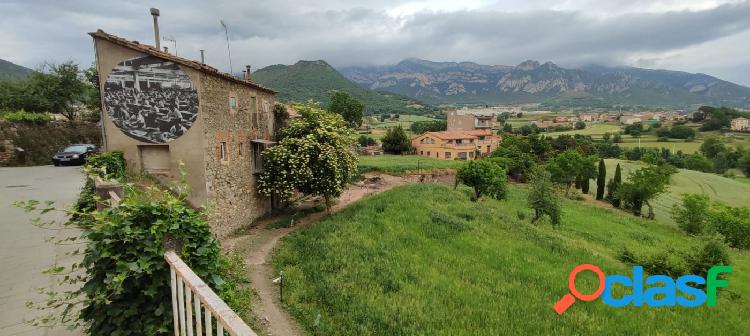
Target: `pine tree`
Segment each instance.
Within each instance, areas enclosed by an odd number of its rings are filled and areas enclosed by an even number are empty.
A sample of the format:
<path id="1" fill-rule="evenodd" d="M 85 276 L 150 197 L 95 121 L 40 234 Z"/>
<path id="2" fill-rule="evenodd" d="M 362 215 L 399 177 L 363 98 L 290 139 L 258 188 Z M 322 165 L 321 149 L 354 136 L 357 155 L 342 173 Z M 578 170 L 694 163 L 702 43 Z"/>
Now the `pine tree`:
<path id="1" fill-rule="evenodd" d="M 598 168 L 597 187 L 596 198 L 598 200 L 602 200 L 604 196 L 605 187 L 606 173 L 606 168 L 605 163 L 603 159 L 600 159 L 600 160 Z"/>

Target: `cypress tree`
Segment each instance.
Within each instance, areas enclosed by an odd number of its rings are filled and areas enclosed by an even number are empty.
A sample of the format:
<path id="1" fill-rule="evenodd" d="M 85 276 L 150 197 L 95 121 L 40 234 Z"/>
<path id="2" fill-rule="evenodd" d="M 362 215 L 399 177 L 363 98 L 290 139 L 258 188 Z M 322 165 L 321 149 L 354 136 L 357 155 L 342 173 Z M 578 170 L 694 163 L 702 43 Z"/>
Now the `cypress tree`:
<path id="1" fill-rule="evenodd" d="M 605 186 L 606 172 L 606 168 L 605 163 L 603 159 L 600 159 L 600 160 L 598 168 L 597 187 L 596 198 L 598 200 L 602 200 L 604 196 Z"/>
<path id="2" fill-rule="evenodd" d="M 611 202 L 614 206 L 619 208 L 621 203 L 619 198 L 617 198 L 616 193 L 616 192 L 618 188 L 621 184 L 622 183 L 621 178 L 621 168 L 619 162 L 616 167 L 615 174 L 610 194 L 612 195 Z"/>
<path id="3" fill-rule="evenodd" d="M 581 182 L 581 190 L 583 194 L 587 194 L 589 193 L 590 185 L 590 181 L 588 178 L 584 178 Z"/>

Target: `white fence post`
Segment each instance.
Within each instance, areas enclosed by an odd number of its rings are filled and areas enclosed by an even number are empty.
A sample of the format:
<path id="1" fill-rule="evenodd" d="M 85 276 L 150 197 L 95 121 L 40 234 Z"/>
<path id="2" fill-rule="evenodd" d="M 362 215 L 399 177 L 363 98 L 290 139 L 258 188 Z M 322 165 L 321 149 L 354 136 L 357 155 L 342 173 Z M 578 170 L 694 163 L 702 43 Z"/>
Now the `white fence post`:
<path id="1" fill-rule="evenodd" d="M 205 325 L 205 336 L 213 336 L 213 325 L 215 320 L 216 336 L 223 336 L 225 331 L 232 336 L 257 336 L 238 315 L 227 306 L 225 302 L 218 297 L 213 290 L 184 263 L 174 251 L 167 251 L 164 256 L 171 270 L 173 314 L 178 313 L 180 318 L 173 318 L 175 336 L 186 336 L 201 335 L 201 329 Z M 201 320 L 201 305 L 204 311 L 204 324 Z"/>

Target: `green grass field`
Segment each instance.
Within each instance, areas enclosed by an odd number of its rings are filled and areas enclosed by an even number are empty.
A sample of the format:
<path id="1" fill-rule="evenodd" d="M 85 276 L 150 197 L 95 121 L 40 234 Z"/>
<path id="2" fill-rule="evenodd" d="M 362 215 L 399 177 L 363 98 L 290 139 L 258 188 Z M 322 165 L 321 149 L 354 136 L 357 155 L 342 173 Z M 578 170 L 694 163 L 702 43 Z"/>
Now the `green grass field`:
<path id="1" fill-rule="evenodd" d="M 750 204 L 750 184 L 744 183 L 735 179 L 726 178 L 719 175 L 683 169 L 680 169 L 678 173 L 672 176 L 668 192 L 658 197 L 653 203 L 655 213 L 658 219 L 668 223 L 672 223 L 671 215 L 671 209 L 673 205 L 680 202 L 682 194 L 689 193 L 705 194 L 713 200 L 735 206 L 745 206 Z M 607 179 L 613 177 L 617 162 L 621 163 L 623 179 L 626 179 L 628 172 L 643 167 L 644 163 L 612 159 L 605 159 L 607 170 Z M 592 179 L 590 193 L 595 193 L 596 185 Z"/>
<path id="2" fill-rule="evenodd" d="M 690 154 L 698 152 L 703 140 L 696 140 L 689 142 L 685 142 L 684 140 L 672 139 L 667 142 L 661 142 L 657 141 L 657 137 L 653 135 L 645 135 L 640 138 L 640 145 L 639 142 L 639 138 L 634 138 L 628 135 L 622 135 L 623 142 L 617 144 L 623 148 L 635 148 L 639 146 L 645 148 L 649 147 L 658 148 L 667 148 L 675 152 L 681 150 L 683 153 Z"/>
<path id="3" fill-rule="evenodd" d="M 531 212 L 525 205 L 526 189 L 511 185 L 508 200 L 500 201 L 486 199 L 471 203 L 468 188 L 453 189 L 447 186 L 430 184 L 416 184 L 400 187 L 362 200 L 316 224 L 287 236 L 272 260 L 276 271 L 285 271 L 284 306 L 310 334 L 327 335 L 499 335 L 600 334 L 673 335 L 706 334 L 740 335 L 750 331 L 750 255 L 746 252 L 732 251 L 734 271 L 729 277 L 729 289 L 720 293 L 718 305 L 712 308 L 640 307 L 615 308 L 607 306 L 600 301 L 576 303 L 560 317 L 551 308 L 567 291 L 567 276 L 574 267 L 583 263 L 596 264 L 607 274 L 630 274 L 630 269 L 615 257 L 626 247 L 640 254 L 652 254 L 670 247 L 680 251 L 693 251 L 701 242 L 678 231 L 673 225 L 659 221 L 646 221 L 621 212 L 572 201 L 563 201 L 563 226 L 555 230 L 547 223 L 529 224 Z M 580 275 L 575 284 L 582 293 L 590 293 L 595 287 L 594 276 L 587 272 Z M 318 313 L 321 317 L 317 331 L 312 327 Z"/>
<path id="4" fill-rule="evenodd" d="M 622 127 L 618 125 L 611 124 L 597 123 L 587 123 L 587 128 L 580 130 L 573 130 L 561 132 L 555 132 L 543 133 L 549 136 L 556 137 L 560 135 L 572 135 L 576 134 L 589 135 L 596 139 L 600 139 L 604 134 L 608 133 L 615 134 L 622 131 Z"/>
<path id="5" fill-rule="evenodd" d="M 359 170 L 362 172 L 379 172 L 395 174 L 415 172 L 419 169 L 426 171 L 440 169 L 455 169 L 464 163 L 464 161 L 444 160 L 415 155 L 383 155 L 379 156 L 359 156 Z"/>

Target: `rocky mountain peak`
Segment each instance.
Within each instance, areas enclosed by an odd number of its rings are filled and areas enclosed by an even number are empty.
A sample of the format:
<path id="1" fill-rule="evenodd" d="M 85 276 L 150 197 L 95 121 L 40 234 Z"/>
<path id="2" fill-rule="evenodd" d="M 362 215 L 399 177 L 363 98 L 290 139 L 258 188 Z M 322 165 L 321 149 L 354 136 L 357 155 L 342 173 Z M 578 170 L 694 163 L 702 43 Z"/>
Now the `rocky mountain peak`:
<path id="1" fill-rule="evenodd" d="M 523 62 L 516 66 L 516 69 L 521 70 L 527 71 L 529 70 L 533 70 L 539 67 L 540 65 L 541 64 L 537 61 L 531 60 L 527 60 Z"/>

